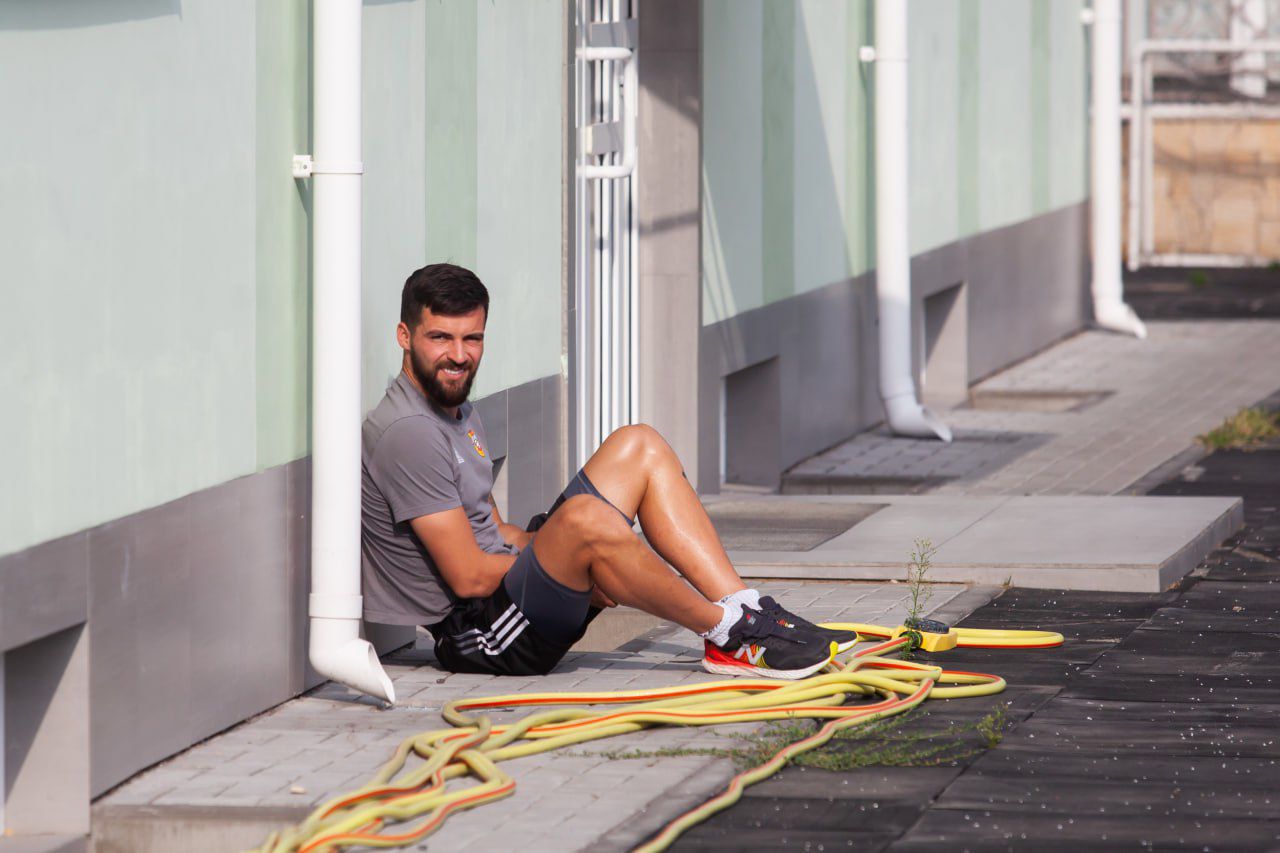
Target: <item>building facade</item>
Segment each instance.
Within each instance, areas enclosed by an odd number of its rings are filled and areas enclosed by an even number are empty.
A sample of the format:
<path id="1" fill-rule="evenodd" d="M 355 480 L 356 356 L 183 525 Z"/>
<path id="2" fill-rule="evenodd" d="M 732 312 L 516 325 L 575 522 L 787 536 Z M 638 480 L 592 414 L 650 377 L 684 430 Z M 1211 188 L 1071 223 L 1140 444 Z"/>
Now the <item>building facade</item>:
<path id="1" fill-rule="evenodd" d="M 309 185 L 290 176 L 290 159 L 310 147 L 310 9 L 306 0 L 73 0 L 0 4 L 0 227 L 5 304 L 0 319 L 0 645 L 3 663 L 3 822 L 12 833 L 88 832 L 88 802 L 141 769 L 314 685 L 306 659 L 311 352 L 326 343 L 310 336 Z M 366 0 L 364 7 L 363 389 L 368 410 L 400 368 L 394 336 L 401 282 L 413 268 L 442 259 L 473 267 L 493 293 L 487 352 L 474 392 L 501 470 L 495 492 L 508 518 L 520 524 L 553 499 L 583 454 L 590 323 L 610 322 L 585 280 L 580 224 L 599 183 L 579 179 L 578 48 L 593 40 L 591 22 L 626 21 L 611 37 L 635 49 L 637 165 L 628 183 L 632 227 L 630 419 L 651 422 L 667 435 L 703 493 L 732 481 L 769 486 L 791 465 L 883 419 L 877 395 L 871 67 L 858 57 L 872 35 L 868 0 L 635 0 L 634 6 L 552 0 Z M 968 384 L 1040 349 L 1087 322 L 1088 54 L 1080 0 L 911 0 L 912 294 L 925 399 L 943 406 L 963 400 Z"/>

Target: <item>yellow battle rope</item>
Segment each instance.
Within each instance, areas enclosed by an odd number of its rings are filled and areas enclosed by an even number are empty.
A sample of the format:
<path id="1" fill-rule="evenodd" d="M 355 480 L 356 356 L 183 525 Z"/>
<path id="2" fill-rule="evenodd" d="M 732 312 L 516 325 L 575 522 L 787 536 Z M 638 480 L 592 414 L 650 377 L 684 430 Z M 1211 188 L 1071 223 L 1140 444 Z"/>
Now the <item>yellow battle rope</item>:
<path id="1" fill-rule="evenodd" d="M 911 642 L 913 633 L 925 649 L 938 650 L 959 646 L 982 647 L 1043 648 L 1062 644 L 1062 635 L 1049 632 L 951 629 L 945 634 L 918 634 L 907 629 L 843 623 L 826 626 L 857 631 L 862 639 L 882 639 L 878 643 L 852 652 L 845 660 L 834 659 L 821 674 L 797 681 L 739 679 L 646 690 L 581 693 L 516 694 L 456 700 L 445 705 L 441 714 L 451 727 L 418 734 L 402 742 L 391 759 L 360 789 L 325 802 L 297 826 L 273 834 L 257 853 L 320 853 L 354 846 L 394 848 L 417 841 L 436 830 L 450 813 L 502 799 L 515 791 L 515 781 L 498 767 L 499 762 L 658 725 L 707 725 L 787 719 L 828 719 L 815 735 L 789 745 L 764 764 L 736 776 L 722 794 L 673 820 L 658 836 L 636 849 L 648 853 L 665 849 L 684 831 L 737 801 L 744 788 L 773 774 L 796 755 L 827 743 L 838 731 L 910 710 L 929 698 L 958 698 L 991 695 L 1003 691 L 1006 682 L 996 675 L 946 671 L 937 666 L 895 659 Z M 469 716 L 468 711 L 521 706 L 565 706 L 622 705 L 612 712 L 567 706 L 533 713 L 510 725 L 493 726 L 488 716 Z M 450 790 L 449 780 L 470 776 L 479 784 Z M 879 701 L 845 705 L 846 699 L 878 696 Z M 406 770 L 411 754 L 423 762 Z"/>

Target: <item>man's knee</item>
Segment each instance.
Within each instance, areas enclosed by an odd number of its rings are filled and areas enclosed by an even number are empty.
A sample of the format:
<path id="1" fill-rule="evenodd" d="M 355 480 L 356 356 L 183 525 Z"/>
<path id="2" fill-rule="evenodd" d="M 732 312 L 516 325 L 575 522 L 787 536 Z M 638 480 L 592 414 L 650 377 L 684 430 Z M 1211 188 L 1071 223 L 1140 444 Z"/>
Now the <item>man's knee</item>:
<path id="1" fill-rule="evenodd" d="M 661 455 L 670 455 L 673 451 L 657 429 L 645 424 L 622 426 L 610 434 L 607 441 L 617 447 L 618 451 L 626 457 L 637 461 Z"/>

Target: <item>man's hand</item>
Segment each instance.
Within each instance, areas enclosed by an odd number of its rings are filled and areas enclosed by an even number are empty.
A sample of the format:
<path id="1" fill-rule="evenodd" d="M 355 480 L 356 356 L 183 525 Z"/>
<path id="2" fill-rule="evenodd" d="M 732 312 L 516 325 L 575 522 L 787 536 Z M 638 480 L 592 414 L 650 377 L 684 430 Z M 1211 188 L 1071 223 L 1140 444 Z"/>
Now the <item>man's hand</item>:
<path id="1" fill-rule="evenodd" d="M 608 596 L 597 586 L 593 585 L 591 593 L 591 605 L 595 607 L 603 609 L 616 607 L 617 603 Z"/>
<path id="2" fill-rule="evenodd" d="M 521 550 L 527 547 L 533 538 L 533 534 L 522 530 L 514 525 L 504 523 L 499 527 L 499 531 L 505 542 Z"/>
<path id="3" fill-rule="evenodd" d="M 522 550 L 529 545 L 533 538 L 533 533 L 525 531 L 514 525 L 505 522 L 500 515 L 494 499 L 490 494 L 489 500 L 492 510 L 492 514 L 501 536 L 506 543 Z"/>

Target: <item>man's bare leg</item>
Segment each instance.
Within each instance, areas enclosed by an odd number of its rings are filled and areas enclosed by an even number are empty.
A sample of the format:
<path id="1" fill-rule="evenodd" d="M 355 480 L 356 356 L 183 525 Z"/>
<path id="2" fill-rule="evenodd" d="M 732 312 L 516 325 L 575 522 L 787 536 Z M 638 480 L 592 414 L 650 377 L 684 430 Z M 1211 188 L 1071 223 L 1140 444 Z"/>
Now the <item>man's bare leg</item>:
<path id="1" fill-rule="evenodd" d="M 698 633 L 704 633 L 716 627 L 724 613 L 723 608 L 689 586 L 635 535 L 613 508 L 593 496 L 578 495 L 571 498 L 556 511 L 534 537 L 531 547 L 545 571 L 562 584 L 581 591 L 590 590 L 593 584 L 615 601 L 672 621 Z"/>
<path id="2" fill-rule="evenodd" d="M 628 516 L 637 517 L 648 541 L 658 553 L 684 576 L 711 602 L 746 588 L 732 565 L 698 496 L 685 476 L 678 457 L 658 432 L 647 426 L 628 426 L 613 432 L 584 466 L 585 473 L 602 495 Z"/>

